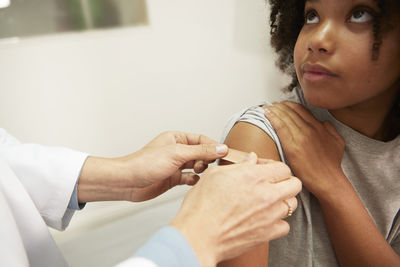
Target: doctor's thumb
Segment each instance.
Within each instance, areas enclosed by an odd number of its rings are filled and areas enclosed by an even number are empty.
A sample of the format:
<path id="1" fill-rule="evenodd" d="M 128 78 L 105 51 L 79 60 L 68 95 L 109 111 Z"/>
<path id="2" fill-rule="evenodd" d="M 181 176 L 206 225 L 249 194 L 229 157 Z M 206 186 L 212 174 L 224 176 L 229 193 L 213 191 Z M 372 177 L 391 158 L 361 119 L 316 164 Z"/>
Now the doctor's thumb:
<path id="1" fill-rule="evenodd" d="M 227 153 L 228 152 L 228 148 L 226 145 L 222 144 L 202 144 L 198 145 L 182 145 L 180 151 L 179 150 L 180 157 L 184 159 L 185 161 L 198 160 L 212 161 L 216 159 L 224 157 Z"/>

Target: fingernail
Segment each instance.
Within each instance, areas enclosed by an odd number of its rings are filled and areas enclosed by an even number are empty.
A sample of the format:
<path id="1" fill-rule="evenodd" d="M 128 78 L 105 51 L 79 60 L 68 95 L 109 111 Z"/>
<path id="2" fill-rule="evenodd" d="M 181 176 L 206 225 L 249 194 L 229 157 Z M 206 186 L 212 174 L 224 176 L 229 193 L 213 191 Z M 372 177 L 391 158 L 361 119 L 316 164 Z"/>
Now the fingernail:
<path id="1" fill-rule="evenodd" d="M 227 152 L 228 151 L 228 147 L 225 145 L 217 145 L 216 148 L 216 153 L 220 155 L 225 155 Z"/>
<path id="2" fill-rule="evenodd" d="M 245 160 L 247 163 L 247 161 L 251 161 L 256 157 L 257 157 L 256 153 L 252 152 L 250 152 L 247 156 Z"/>
<path id="3" fill-rule="evenodd" d="M 270 114 L 272 112 L 267 108 L 264 109 L 265 113 L 266 114 Z"/>

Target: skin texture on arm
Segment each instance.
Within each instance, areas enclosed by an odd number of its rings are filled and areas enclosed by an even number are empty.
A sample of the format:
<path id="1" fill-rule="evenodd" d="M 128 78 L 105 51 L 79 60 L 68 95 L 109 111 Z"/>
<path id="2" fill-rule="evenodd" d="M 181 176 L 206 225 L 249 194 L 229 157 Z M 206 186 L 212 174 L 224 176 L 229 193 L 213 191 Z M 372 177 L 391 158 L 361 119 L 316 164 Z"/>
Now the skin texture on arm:
<path id="1" fill-rule="evenodd" d="M 228 147 L 247 152 L 254 152 L 261 158 L 271 159 L 280 161 L 279 153 L 275 144 L 271 138 L 266 133 L 256 126 L 243 122 L 239 122 L 232 128 L 225 141 L 225 143 Z M 249 251 L 234 259 L 222 262 L 217 265 L 220 267 L 237 267 L 241 266 L 264 267 L 268 265 L 268 242 Z M 222 164 L 227 164 L 227 162 L 222 162 Z"/>

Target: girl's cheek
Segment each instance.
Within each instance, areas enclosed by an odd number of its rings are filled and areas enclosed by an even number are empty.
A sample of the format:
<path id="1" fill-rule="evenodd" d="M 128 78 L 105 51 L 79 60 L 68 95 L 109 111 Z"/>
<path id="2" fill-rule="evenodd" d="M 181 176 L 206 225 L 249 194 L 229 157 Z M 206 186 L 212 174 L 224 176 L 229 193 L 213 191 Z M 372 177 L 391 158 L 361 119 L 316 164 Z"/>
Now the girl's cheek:
<path id="1" fill-rule="evenodd" d="M 302 40 L 298 39 L 295 45 L 293 59 L 294 57 L 294 64 L 297 71 L 300 63 L 301 65 L 301 60 L 304 56 L 304 53 L 301 41 Z"/>

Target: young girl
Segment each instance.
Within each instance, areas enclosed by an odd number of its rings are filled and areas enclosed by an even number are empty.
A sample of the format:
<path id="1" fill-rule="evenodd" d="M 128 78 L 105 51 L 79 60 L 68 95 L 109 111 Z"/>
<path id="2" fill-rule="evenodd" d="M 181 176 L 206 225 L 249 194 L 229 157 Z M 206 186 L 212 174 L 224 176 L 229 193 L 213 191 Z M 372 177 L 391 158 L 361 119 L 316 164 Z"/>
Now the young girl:
<path id="1" fill-rule="evenodd" d="M 261 157 L 282 160 L 289 164 L 295 176 L 302 180 L 304 187 L 298 198 L 298 210 L 286 220 L 291 228 L 289 235 L 259 247 L 231 261 L 223 262 L 219 266 L 289 266 L 400 266 L 400 45 L 400 0 L 270 0 L 272 44 L 279 56 L 278 65 L 284 71 L 292 75 L 293 81 L 289 87 L 292 91 L 291 101 L 272 104 L 267 103 L 247 109 L 234 117 L 227 126 L 225 143 L 230 147 L 246 151 L 254 151 Z"/>

